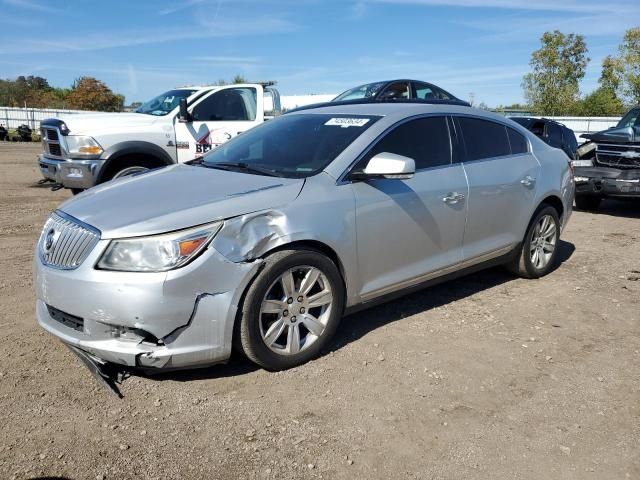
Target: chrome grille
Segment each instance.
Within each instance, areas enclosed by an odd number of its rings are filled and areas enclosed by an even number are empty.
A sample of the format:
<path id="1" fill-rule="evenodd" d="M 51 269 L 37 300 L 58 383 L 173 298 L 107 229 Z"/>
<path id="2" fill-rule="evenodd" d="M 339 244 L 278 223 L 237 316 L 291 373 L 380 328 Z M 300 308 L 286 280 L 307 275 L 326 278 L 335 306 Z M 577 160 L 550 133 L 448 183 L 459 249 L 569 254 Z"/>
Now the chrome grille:
<path id="1" fill-rule="evenodd" d="M 620 168 L 629 168 L 631 169 L 640 168 L 640 145 L 623 145 L 599 143 L 596 146 L 596 159 L 599 164 L 609 166 Z"/>
<path id="2" fill-rule="evenodd" d="M 50 156 L 60 158 L 62 158 L 62 151 L 60 139 L 60 135 L 57 128 L 45 126 L 41 126 L 41 136 L 43 149 L 46 156 Z"/>
<path id="3" fill-rule="evenodd" d="M 88 226 L 69 216 L 60 212 L 53 212 L 46 222 L 38 243 L 38 250 L 43 263 L 52 267 L 69 270 L 77 268 L 85 259 L 100 239 L 100 232 L 92 227 Z"/>

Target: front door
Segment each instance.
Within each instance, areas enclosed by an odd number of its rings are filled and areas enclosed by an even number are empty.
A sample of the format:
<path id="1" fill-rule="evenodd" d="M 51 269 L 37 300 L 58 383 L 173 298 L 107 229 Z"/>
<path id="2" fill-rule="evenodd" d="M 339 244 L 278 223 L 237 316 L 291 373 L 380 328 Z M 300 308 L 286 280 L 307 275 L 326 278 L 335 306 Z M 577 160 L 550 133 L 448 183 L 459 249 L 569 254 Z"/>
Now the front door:
<path id="1" fill-rule="evenodd" d="M 446 117 L 426 117 L 409 121 L 396 127 L 378 142 L 354 169 L 362 169 L 371 157 L 382 152 L 389 152 L 413 158 L 416 163 L 416 174 L 409 180 L 379 179 L 352 183 L 356 205 L 356 224 L 359 273 L 362 281 L 360 294 L 365 302 L 368 297 L 386 293 L 419 281 L 431 272 L 435 272 L 462 260 L 462 248 L 466 211 L 467 183 L 462 165 L 452 163 L 451 146 Z"/>
<path id="2" fill-rule="evenodd" d="M 183 162 L 200 157 L 205 153 L 255 125 L 261 118 L 258 108 L 262 108 L 263 99 L 258 97 L 256 88 L 250 87 L 231 87 L 216 91 L 200 100 L 190 109 L 192 121 L 184 123 L 180 122 L 176 119 L 175 126 L 178 161 Z"/>

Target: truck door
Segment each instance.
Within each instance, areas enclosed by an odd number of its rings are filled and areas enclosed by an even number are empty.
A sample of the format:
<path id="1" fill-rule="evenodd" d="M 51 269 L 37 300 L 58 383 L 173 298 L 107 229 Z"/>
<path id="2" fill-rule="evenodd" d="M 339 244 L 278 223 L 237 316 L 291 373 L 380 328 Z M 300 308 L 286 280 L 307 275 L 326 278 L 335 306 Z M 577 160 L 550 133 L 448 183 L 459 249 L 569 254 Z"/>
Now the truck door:
<path id="1" fill-rule="evenodd" d="M 191 122 L 180 122 L 177 118 L 175 122 L 176 142 L 178 157 L 178 162 L 184 162 L 200 157 L 205 153 L 250 128 L 263 121 L 263 103 L 262 92 L 258 92 L 256 87 L 242 86 L 234 86 L 215 91 L 197 102 L 190 108 Z"/>

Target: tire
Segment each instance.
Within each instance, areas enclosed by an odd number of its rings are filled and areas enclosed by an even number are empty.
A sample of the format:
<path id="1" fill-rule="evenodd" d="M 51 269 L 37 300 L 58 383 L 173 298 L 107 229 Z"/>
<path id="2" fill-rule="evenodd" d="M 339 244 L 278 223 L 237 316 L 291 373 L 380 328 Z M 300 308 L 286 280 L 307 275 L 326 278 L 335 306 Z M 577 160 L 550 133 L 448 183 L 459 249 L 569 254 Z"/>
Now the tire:
<path id="1" fill-rule="evenodd" d="M 79 194 L 83 192 L 84 190 L 85 189 L 77 188 L 70 188 L 71 191 L 74 196 Z"/>
<path id="2" fill-rule="evenodd" d="M 597 210 L 602 199 L 602 197 L 594 195 L 576 195 L 574 199 L 577 209 L 587 211 L 592 211 Z"/>
<path id="3" fill-rule="evenodd" d="M 560 223 L 558 213 L 552 206 L 544 205 L 537 210 L 528 226 L 524 239 L 514 260 L 507 265 L 508 269 L 520 277 L 532 279 L 539 278 L 547 274 L 553 269 L 556 260 L 560 230 Z M 544 219 L 549 221 L 549 226 L 545 228 Z M 535 248 L 538 256 L 533 256 Z M 544 233 L 540 241 L 540 232 Z M 547 228 L 550 230 L 542 230 Z"/>
<path id="4" fill-rule="evenodd" d="M 161 166 L 161 163 L 145 157 L 126 157 L 116 159 L 108 166 L 99 183 L 103 183 L 113 179 L 131 175 L 143 172 L 147 170 Z"/>
<path id="5" fill-rule="evenodd" d="M 266 258 L 264 267 L 247 290 L 238 322 L 240 327 L 236 329 L 237 341 L 245 355 L 252 361 L 265 369 L 274 371 L 288 369 L 302 364 L 316 357 L 332 339 L 343 313 L 345 296 L 343 280 L 335 264 L 321 253 L 310 250 L 283 250 L 275 253 Z M 284 286 L 293 280 L 293 288 Z M 312 280 L 317 272 L 317 278 Z"/>

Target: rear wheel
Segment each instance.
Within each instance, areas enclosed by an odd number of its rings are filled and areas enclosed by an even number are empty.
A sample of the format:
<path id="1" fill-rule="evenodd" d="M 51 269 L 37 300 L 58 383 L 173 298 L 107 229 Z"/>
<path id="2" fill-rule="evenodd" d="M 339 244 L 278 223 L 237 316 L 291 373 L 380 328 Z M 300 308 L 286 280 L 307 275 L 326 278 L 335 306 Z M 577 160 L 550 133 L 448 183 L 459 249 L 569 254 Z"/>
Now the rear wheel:
<path id="1" fill-rule="evenodd" d="M 315 357 L 331 340 L 342 316 L 344 304 L 344 288 L 338 269 L 330 259 L 318 252 L 307 250 L 286 250 L 270 255 L 265 261 L 265 266 L 247 290 L 237 333 L 242 350 L 249 359 L 268 370 L 282 370 L 300 365 Z"/>
<path id="2" fill-rule="evenodd" d="M 555 263 L 560 231 L 560 223 L 558 214 L 555 208 L 547 205 L 538 210 L 530 223 L 517 256 L 508 266 L 513 273 L 525 278 L 539 278 L 550 272 Z"/>
<path id="3" fill-rule="evenodd" d="M 580 210 L 590 211 L 597 210 L 602 199 L 600 196 L 594 195 L 576 195 L 574 200 L 575 200 L 576 207 Z"/>

